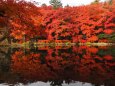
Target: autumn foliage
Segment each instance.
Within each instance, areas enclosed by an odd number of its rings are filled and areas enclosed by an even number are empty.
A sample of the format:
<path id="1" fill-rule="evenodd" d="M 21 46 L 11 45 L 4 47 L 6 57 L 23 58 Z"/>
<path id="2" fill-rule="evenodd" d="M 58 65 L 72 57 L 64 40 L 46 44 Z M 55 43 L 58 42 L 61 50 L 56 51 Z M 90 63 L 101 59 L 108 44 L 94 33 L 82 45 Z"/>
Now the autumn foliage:
<path id="1" fill-rule="evenodd" d="M 96 42 L 105 40 L 110 41 L 105 37 L 100 37 L 100 34 L 107 35 L 111 35 L 115 34 L 115 10 L 115 6 L 114 4 L 110 5 L 107 4 L 109 3 L 104 3 L 92 4 L 84 6 L 71 7 L 67 7 L 56 9 L 54 9 L 50 6 L 36 7 L 33 3 L 22 1 L 17 2 L 14 0 L 5 0 L 7 1 L 1 0 L 0 3 L 0 14 L 2 14 L 2 16 L 0 16 L 0 25 L 3 29 L 6 25 L 8 29 L 10 34 L 9 36 L 14 38 L 15 39 L 22 40 L 23 36 L 27 35 L 26 36 L 26 39 L 29 40 L 36 37 L 40 38 L 44 37 L 49 40 L 70 40 L 74 42 Z"/>

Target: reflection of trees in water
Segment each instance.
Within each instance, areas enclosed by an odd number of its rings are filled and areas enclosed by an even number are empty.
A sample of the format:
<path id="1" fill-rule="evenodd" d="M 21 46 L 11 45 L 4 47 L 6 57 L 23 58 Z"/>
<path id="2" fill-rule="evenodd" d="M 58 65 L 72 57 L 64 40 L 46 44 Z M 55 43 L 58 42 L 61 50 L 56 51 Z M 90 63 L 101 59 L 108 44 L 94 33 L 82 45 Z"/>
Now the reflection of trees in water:
<path id="1" fill-rule="evenodd" d="M 56 81 L 51 81 L 51 84 L 49 85 L 54 86 L 62 86 L 63 81 L 61 80 L 62 81 L 58 80 Z"/>
<path id="2" fill-rule="evenodd" d="M 87 82 L 97 84 L 97 86 L 104 83 L 105 85 L 106 86 L 114 86 L 114 82 L 115 78 L 114 76 L 115 72 L 115 59 L 113 58 L 114 54 L 115 53 L 100 53 L 100 49 L 102 51 L 110 52 L 108 50 L 108 48 L 103 47 L 97 48 L 99 47 L 93 47 L 82 46 L 78 47 L 75 47 L 67 49 L 49 49 L 48 51 L 44 50 L 26 50 L 24 53 L 22 49 L 16 50 L 12 55 L 11 66 L 10 64 L 12 74 L 14 74 L 17 79 L 11 78 L 16 82 L 22 82 L 24 83 L 38 81 L 45 81 L 43 82 L 51 81 L 51 86 L 57 86 L 55 85 L 61 86 L 63 82 L 64 79 L 66 83 L 70 83 L 73 81 L 71 80 L 78 81 Z"/>
<path id="3" fill-rule="evenodd" d="M 15 80 L 12 80 L 15 78 L 16 80 L 16 77 L 13 73 L 12 75 L 10 67 L 11 61 L 11 54 L 12 54 L 11 50 L 12 52 L 11 48 L 7 47 L 0 47 L 0 83 L 17 83 L 13 81 Z"/>
<path id="4" fill-rule="evenodd" d="M 8 72 L 10 67 L 9 68 L 10 64 L 10 58 L 7 57 L 10 57 L 11 53 L 10 50 L 11 52 L 10 48 L 5 47 L 7 48 L 0 48 L 0 71 L 3 72 Z"/>
<path id="5" fill-rule="evenodd" d="M 68 80 L 63 81 L 65 80 L 52 80 L 50 83 L 51 86 L 64 86 L 61 84 L 66 83 L 67 84 L 72 83 L 76 83 L 76 82 L 68 79 Z"/>

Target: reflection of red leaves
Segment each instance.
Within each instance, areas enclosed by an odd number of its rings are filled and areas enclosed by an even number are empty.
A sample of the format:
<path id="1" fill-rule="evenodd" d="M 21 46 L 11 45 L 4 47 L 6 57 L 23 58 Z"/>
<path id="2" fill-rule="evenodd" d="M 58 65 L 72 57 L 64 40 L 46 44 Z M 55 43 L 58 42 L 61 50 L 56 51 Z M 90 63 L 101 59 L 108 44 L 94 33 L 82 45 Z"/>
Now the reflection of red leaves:
<path id="1" fill-rule="evenodd" d="M 81 42 L 81 43 L 85 43 L 87 41 L 82 39 Z"/>
<path id="2" fill-rule="evenodd" d="M 90 59 L 92 57 L 89 55 L 84 55 L 82 56 L 86 59 Z"/>
<path id="3" fill-rule="evenodd" d="M 94 58 L 99 60 L 101 61 L 104 60 L 100 57 L 99 56 L 95 56 Z"/>
<path id="4" fill-rule="evenodd" d="M 112 60 L 112 56 L 111 55 L 107 55 L 103 57 L 105 58 L 103 59 L 108 60 Z"/>
<path id="5" fill-rule="evenodd" d="M 107 50 L 108 48 L 108 46 L 99 46 L 99 49 Z"/>
<path id="6" fill-rule="evenodd" d="M 99 39 L 99 42 L 103 42 L 107 43 L 109 41 L 106 39 Z"/>
<path id="7" fill-rule="evenodd" d="M 97 53 L 98 51 L 98 49 L 94 47 L 90 47 L 92 48 L 88 48 L 88 51 L 92 53 Z"/>
<path id="8" fill-rule="evenodd" d="M 98 52 L 99 47 L 98 49 L 97 47 L 79 46 L 81 47 L 74 47 L 72 51 L 72 53 L 69 53 L 64 50 L 64 51 L 59 53 L 60 50 L 54 50 L 52 49 L 48 50 L 47 54 L 45 58 L 42 58 L 42 56 L 41 54 L 29 52 L 29 53 L 25 55 L 23 52 L 19 51 L 15 52 L 13 56 L 12 54 L 12 60 L 11 64 L 12 72 L 18 74 L 16 73 L 20 73 L 24 78 L 25 79 L 35 79 L 44 80 L 48 80 L 53 78 L 54 79 L 61 78 L 57 76 L 61 75 L 68 76 L 71 72 L 73 75 L 73 72 L 77 74 L 79 73 L 84 79 L 85 76 L 85 78 L 89 77 L 92 72 L 96 74 L 101 75 L 105 78 L 110 77 L 109 75 L 112 71 L 113 73 L 112 67 L 115 66 L 114 62 L 110 62 L 107 60 L 112 60 L 112 56 L 111 55 L 101 56 L 101 57 L 97 54 L 95 53 Z M 67 68 L 71 68 L 71 69 L 68 73 L 64 73 L 65 69 L 69 69 Z M 108 68 L 111 72 L 108 74 L 106 70 L 108 70 Z M 43 59 L 45 62 L 44 63 L 43 65 L 42 63 Z M 52 56 L 53 53 L 55 53 L 55 56 Z M 103 50 L 102 48 L 101 50 Z M 104 66 L 106 67 L 103 67 Z M 83 74 L 84 73 L 86 74 Z M 32 76 L 29 76 L 30 75 Z"/>

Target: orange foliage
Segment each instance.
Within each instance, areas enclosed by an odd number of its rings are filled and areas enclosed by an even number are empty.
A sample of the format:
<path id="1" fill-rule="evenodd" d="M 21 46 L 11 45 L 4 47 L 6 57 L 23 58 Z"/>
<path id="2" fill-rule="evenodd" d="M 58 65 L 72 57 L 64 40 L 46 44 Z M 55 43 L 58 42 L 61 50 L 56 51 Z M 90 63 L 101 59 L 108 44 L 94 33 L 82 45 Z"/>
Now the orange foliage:
<path id="1" fill-rule="evenodd" d="M 0 9 L 4 11 L 5 11 L 4 17 L 0 17 L 0 26 L 7 26 L 10 28 L 9 33 L 10 31 L 10 36 L 14 37 L 16 39 L 22 40 L 21 39 L 23 35 L 21 32 L 24 32 L 27 37 L 28 40 L 32 38 L 40 37 L 42 38 L 43 37 L 47 39 L 48 40 L 71 40 L 74 42 L 97 42 L 99 41 L 98 36 L 100 34 L 104 34 L 102 33 L 109 34 L 109 35 L 115 32 L 114 27 L 115 29 L 115 25 L 114 21 L 115 17 L 115 12 L 114 10 L 115 8 L 114 4 L 110 5 L 101 3 L 98 4 L 94 4 L 83 6 L 69 7 L 61 8 L 54 10 L 53 9 L 51 6 L 39 7 L 35 6 L 32 2 L 31 4 L 28 2 L 23 1 L 15 2 L 15 0 L 11 1 L 7 0 L 8 1 L 0 1 Z M 21 35 L 16 35 L 19 34 Z"/>
<path id="2" fill-rule="evenodd" d="M 111 29 L 105 29 L 104 32 L 105 33 L 110 35 L 111 34 L 115 31 Z"/>
<path id="3" fill-rule="evenodd" d="M 89 40 L 87 41 L 94 42 L 98 40 L 98 37 L 97 36 L 93 36 L 87 39 Z"/>

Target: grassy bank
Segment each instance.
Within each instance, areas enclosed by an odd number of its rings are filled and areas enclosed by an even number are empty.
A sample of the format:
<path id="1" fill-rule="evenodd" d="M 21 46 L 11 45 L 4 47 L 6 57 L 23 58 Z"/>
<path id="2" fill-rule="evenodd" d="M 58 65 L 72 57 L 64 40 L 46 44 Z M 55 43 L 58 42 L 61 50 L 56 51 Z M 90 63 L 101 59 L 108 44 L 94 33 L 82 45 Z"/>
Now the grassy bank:
<path id="1" fill-rule="evenodd" d="M 91 42 L 83 43 L 68 43 L 70 42 L 64 43 L 33 43 L 33 45 L 30 45 L 29 42 L 24 42 L 26 43 L 19 44 L 19 43 L 5 44 L 0 44 L 0 47 L 8 47 L 17 48 L 24 47 L 28 48 L 33 47 L 38 47 L 49 46 L 53 47 L 58 46 L 110 46 L 115 45 L 115 43 L 89 43 Z"/>
<path id="2" fill-rule="evenodd" d="M 92 43 L 88 42 L 86 43 L 79 43 L 79 45 L 83 45 L 92 46 L 108 46 L 115 45 L 114 43 Z"/>

